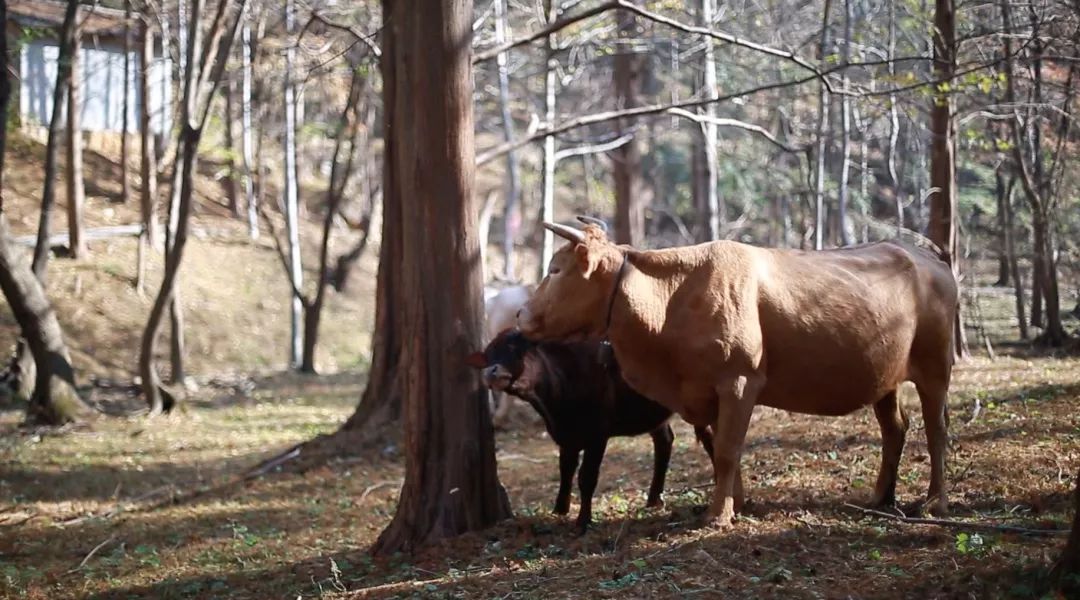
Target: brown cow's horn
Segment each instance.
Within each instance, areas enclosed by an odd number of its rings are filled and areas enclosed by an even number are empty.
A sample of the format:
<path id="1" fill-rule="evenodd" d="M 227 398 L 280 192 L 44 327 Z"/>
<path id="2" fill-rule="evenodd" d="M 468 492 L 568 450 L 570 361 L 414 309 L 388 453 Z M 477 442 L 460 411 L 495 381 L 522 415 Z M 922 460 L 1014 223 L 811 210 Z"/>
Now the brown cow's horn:
<path id="1" fill-rule="evenodd" d="M 607 223 L 603 220 L 595 217 L 581 215 L 577 215 L 577 220 L 586 225 L 591 224 L 600 227 L 602 231 L 606 234 L 609 232 Z"/>
<path id="2" fill-rule="evenodd" d="M 584 243 L 585 239 L 585 234 L 581 231 L 572 227 L 548 222 L 543 222 L 543 226 L 557 235 L 575 243 Z"/>

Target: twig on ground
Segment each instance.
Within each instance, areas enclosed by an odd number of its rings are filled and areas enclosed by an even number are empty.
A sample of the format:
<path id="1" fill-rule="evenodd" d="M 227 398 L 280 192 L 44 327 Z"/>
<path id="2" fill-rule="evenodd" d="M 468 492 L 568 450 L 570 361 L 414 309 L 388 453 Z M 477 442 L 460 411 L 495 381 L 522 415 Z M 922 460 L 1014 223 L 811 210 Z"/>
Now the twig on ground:
<path id="1" fill-rule="evenodd" d="M 534 458 L 521 454 L 502 454 L 496 456 L 497 460 L 520 460 L 536 464 L 542 464 L 546 462 L 542 460 Z"/>
<path id="2" fill-rule="evenodd" d="M 114 534 L 93 548 L 83 559 L 78 566 L 66 572 L 66 574 L 71 574 L 80 571 L 95 554 L 105 546 L 116 540 L 116 535 Z"/>
<path id="3" fill-rule="evenodd" d="M 358 502 L 361 502 L 370 494 L 382 488 L 394 485 L 403 485 L 403 479 L 398 479 L 396 480 L 390 480 L 377 483 L 367 487 L 359 497 Z"/>
<path id="4" fill-rule="evenodd" d="M 248 480 L 260 477 L 277 467 L 299 456 L 301 452 L 301 447 L 297 445 L 265 461 L 245 474 L 244 478 Z"/>
<path id="5" fill-rule="evenodd" d="M 865 514 L 910 524 L 923 525 L 929 525 L 960 529 L 976 529 L 1035 536 L 1067 536 L 1071 531 L 1060 529 L 1034 529 L 988 523 L 971 522 L 948 519 L 908 517 L 865 508 L 849 503 L 844 503 L 845 507 L 855 509 Z"/>

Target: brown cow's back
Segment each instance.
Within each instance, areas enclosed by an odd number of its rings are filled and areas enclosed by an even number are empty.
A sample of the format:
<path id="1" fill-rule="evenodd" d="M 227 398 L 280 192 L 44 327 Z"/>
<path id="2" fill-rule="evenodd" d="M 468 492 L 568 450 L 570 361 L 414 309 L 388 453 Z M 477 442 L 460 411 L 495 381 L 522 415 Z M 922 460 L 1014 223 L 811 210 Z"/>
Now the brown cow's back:
<path id="1" fill-rule="evenodd" d="M 767 380 L 757 403 L 788 410 L 821 415 L 843 415 L 875 402 L 905 380 L 928 375 L 947 378 L 952 356 L 941 351 L 949 347 L 957 298 L 951 272 L 945 264 L 924 251 L 888 242 L 823 252 L 808 252 L 759 248 L 733 242 L 716 242 L 670 251 L 635 253 L 630 260 L 637 269 L 624 280 L 614 318 L 631 305 L 637 315 L 646 314 L 644 328 L 613 326 L 613 340 L 630 384 L 696 423 L 710 423 L 716 416 L 710 405 L 718 371 L 741 367 L 740 359 L 763 369 Z M 666 289 L 654 291 L 656 271 L 667 271 Z"/>

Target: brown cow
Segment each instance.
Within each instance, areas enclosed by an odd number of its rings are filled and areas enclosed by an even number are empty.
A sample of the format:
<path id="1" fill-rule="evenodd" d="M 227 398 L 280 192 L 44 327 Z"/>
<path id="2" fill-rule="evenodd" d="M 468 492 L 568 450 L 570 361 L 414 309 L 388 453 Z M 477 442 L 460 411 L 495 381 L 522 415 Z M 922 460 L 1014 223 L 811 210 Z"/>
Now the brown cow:
<path id="1" fill-rule="evenodd" d="M 953 326 L 959 293 L 950 267 L 927 251 L 891 241 L 819 252 L 760 248 L 728 241 L 646 252 L 611 243 L 601 228 L 589 224 L 584 230 L 546 223 L 546 228 L 571 241 L 552 257 L 548 275 L 517 317 L 523 333 L 539 340 L 567 339 L 581 335 L 607 335 L 628 383 L 638 391 L 673 410 L 695 426 L 714 425 L 715 486 L 709 517 L 718 526 L 727 526 L 742 503 L 740 457 L 752 411 L 757 404 L 808 414 L 840 416 L 872 404 L 883 434 L 882 463 L 872 502 L 877 505 L 894 503 L 897 471 L 909 422 L 897 399 L 897 387 L 906 380 L 917 386 L 925 421 L 931 462 L 928 502 L 934 515 L 947 512 L 944 472 L 947 431 L 946 399 L 953 363 Z"/>

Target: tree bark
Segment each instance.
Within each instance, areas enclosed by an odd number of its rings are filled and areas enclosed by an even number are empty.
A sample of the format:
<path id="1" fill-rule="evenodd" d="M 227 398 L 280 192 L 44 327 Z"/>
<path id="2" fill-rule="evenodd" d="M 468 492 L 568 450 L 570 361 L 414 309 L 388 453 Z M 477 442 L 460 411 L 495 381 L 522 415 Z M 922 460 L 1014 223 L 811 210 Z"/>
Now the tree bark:
<path id="1" fill-rule="evenodd" d="M 236 114 L 234 97 L 235 93 L 235 86 L 231 77 L 222 90 L 225 99 L 224 124 L 225 145 L 227 149 L 227 162 L 228 174 L 225 180 L 225 192 L 231 217 L 240 218 L 239 193 L 239 183 L 240 169 L 236 157 L 236 145 L 234 131 L 234 124 L 236 120 Z"/>
<path id="2" fill-rule="evenodd" d="M 1012 176 L 1006 184 L 1004 170 L 1004 164 L 998 166 L 995 173 L 997 192 L 999 196 L 999 208 L 1003 213 L 1002 231 L 1003 239 L 1003 250 L 1013 286 L 1018 327 L 1021 340 L 1027 340 L 1029 336 L 1028 325 L 1025 315 L 1024 289 L 1015 246 L 1015 236 L 1013 206 L 1013 193 L 1015 188 L 1016 178 Z"/>
<path id="3" fill-rule="evenodd" d="M 139 78 L 142 100 L 140 116 L 140 173 L 141 177 L 140 206 L 143 231 L 139 238 L 138 263 L 136 284 L 141 293 L 145 282 L 145 262 L 150 248 L 156 247 L 159 235 L 159 227 L 156 214 L 157 196 L 157 165 L 154 134 L 152 128 L 152 112 L 149 100 L 151 96 L 151 82 L 150 73 L 154 51 L 154 38 L 149 22 L 144 20 L 140 28 L 141 41 L 139 55 L 140 61 Z"/>
<path id="4" fill-rule="evenodd" d="M 387 161 L 394 175 L 396 201 L 384 217 L 386 222 L 402 222 L 401 301 L 394 309 L 403 314 L 403 337 L 409 341 L 401 357 L 404 427 L 405 478 L 395 516 L 376 542 L 374 552 L 384 555 L 413 550 L 422 545 L 473 530 L 485 528 L 510 515 L 509 501 L 497 478 L 493 433 L 486 396 L 477 376 L 460 359 L 479 345 L 481 337 L 481 279 L 472 188 L 474 167 L 470 0 L 442 0 L 438 3 L 394 0 L 394 10 L 410 15 L 409 19 L 386 17 L 387 36 L 395 38 L 393 118 L 389 132 L 395 143 Z"/>
<path id="5" fill-rule="evenodd" d="M 615 220 L 615 238 L 617 243 L 638 246 L 645 240 L 645 200 L 641 177 L 641 165 L 642 151 L 636 135 L 635 139 L 613 151 L 613 173 L 616 209 Z M 617 14 L 619 46 L 614 57 L 614 84 L 619 109 L 628 109 L 638 106 L 638 95 L 645 58 L 643 54 L 636 52 L 630 45 L 636 34 L 636 19 L 632 13 L 621 11 Z M 622 117 L 617 122 L 617 131 L 620 136 L 632 132 L 637 119 Z"/>
<path id="6" fill-rule="evenodd" d="M 127 204 L 130 199 L 129 166 L 129 141 L 128 137 L 129 129 L 131 75 L 131 29 L 130 25 L 132 17 L 131 0 L 124 0 L 124 5 L 123 51 L 124 55 L 123 68 L 123 83 L 121 119 L 121 203 Z"/>
<path id="7" fill-rule="evenodd" d="M 896 94 L 892 93 L 888 96 L 889 116 L 889 143 L 887 149 L 887 166 L 891 184 L 893 188 L 896 219 L 897 235 L 899 236 L 904 227 L 904 213 L 903 188 L 897 167 L 897 147 L 900 130 L 899 112 Z M 894 80 L 896 71 L 895 65 L 896 49 L 896 4 L 897 0 L 888 0 L 888 39 L 887 43 L 888 61 L 888 73 L 890 80 Z"/>
<path id="8" fill-rule="evenodd" d="M 829 125 L 828 121 L 830 98 L 828 89 L 823 82 L 819 82 L 819 96 L 816 132 L 815 169 L 815 209 L 814 232 L 814 250 L 820 250 L 824 249 L 824 238 L 826 222 L 825 188 L 826 168 L 826 154 L 828 142 Z M 819 59 L 823 69 L 827 64 L 827 58 L 829 51 L 829 37 L 831 0 L 824 0 L 824 7 L 822 15 L 822 27 L 819 45 Z"/>
<path id="9" fill-rule="evenodd" d="M 284 139 L 284 192 L 283 203 L 285 211 L 289 253 L 289 278 L 291 283 L 290 292 L 290 367 L 297 368 L 301 367 L 303 350 L 302 340 L 303 332 L 303 307 L 301 299 L 294 291 L 302 289 L 303 277 L 299 238 L 299 213 L 297 155 L 296 145 L 297 109 L 297 94 L 292 71 L 295 60 L 295 45 L 291 42 L 287 46 L 285 54 L 284 91 L 285 134 Z M 294 0 L 285 0 L 285 25 L 287 34 L 291 37 L 295 34 L 295 9 Z"/>
<path id="10" fill-rule="evenodd" d="M 74 37 L 75 41 L 72 50 L 68 99 L 67 126 L 67 180 L 68 202 L 67 206 L 70 258 L 77 259 L 84 257 L 86 253 L 86 247 L 82 236 L 83 210 L 85 199 L 85 190 L 83 174 L 83 161 L 81 119 L 81 33 L 77 28 Z"/>
<path id="11" fill-rule="evenodd" d="M 51 249 L 48 241 L 51 231 L 51 220 L 55 202 L 59 146 L 62 127 L 61 117 L 69 86 L 78 9 L 78 0 L 68 0 L 64 20 L 59 33 L 60 45 L 58 51 L 56 81 L 52 101 L 52 111 L 47 138 L 43 179 L 43 193 L 36 244 L 34 252 L 32 266 L 35 275 L 44 285 L 48 259 Z"/>

